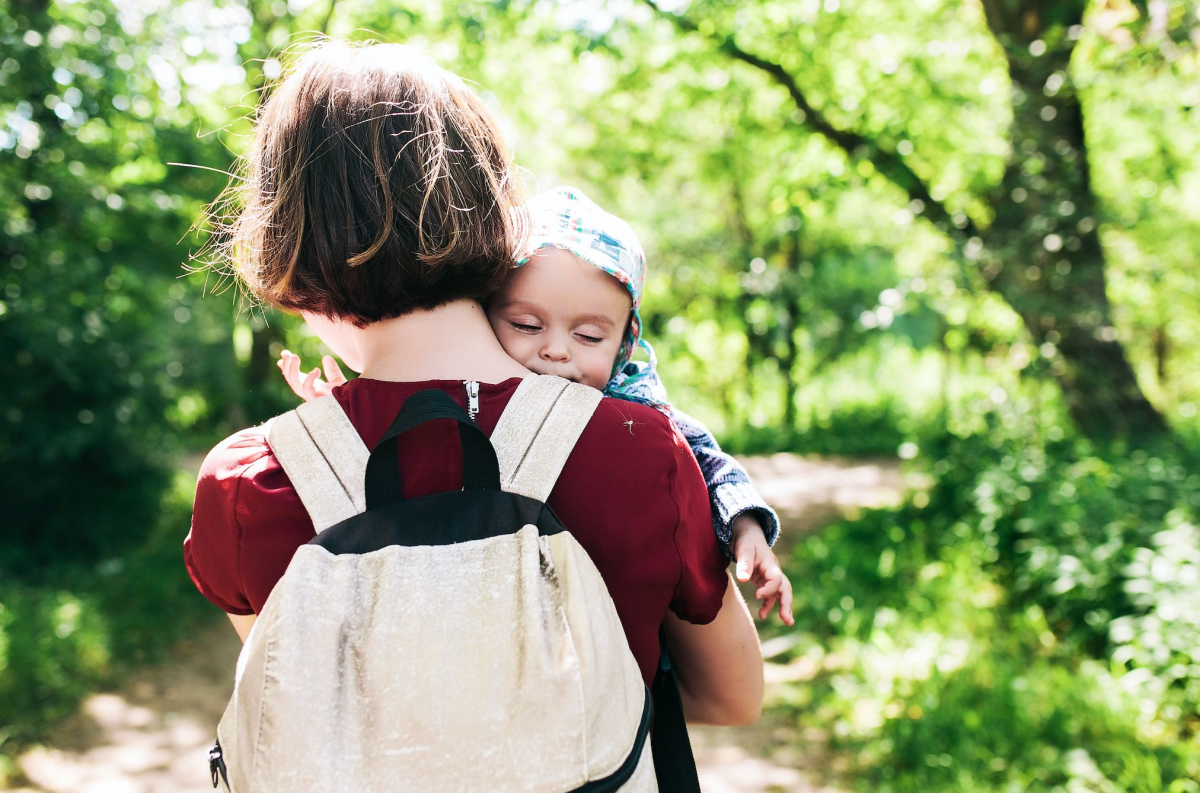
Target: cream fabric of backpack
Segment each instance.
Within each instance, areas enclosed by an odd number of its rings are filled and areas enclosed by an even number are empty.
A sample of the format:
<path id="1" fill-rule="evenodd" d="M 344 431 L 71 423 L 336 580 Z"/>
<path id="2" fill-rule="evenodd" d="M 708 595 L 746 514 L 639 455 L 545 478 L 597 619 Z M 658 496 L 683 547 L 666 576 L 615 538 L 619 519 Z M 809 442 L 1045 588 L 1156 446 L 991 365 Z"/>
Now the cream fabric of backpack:
<path id="1" fill-rule="evenodd" d="M 335 398 L 325 397 L 276 418 L 269 429 L 269 443 L 312 517 L 318 534 L 296 553 L 262 609 L 238 659 L 234 694 L 221 720 L 210 764 L 214 780 L 235 793 L 380 793 L 387 791 L 657 791 L 649 738 L 650 698 L 604 582 L 589 556 L 544 504 L 569 454 L 601 399 L 598 390 L 539 375 L 522 381 L 489 441 L 444 391 L 432 390 L 410 396 L 374 453 L 369 453 Z M 464 490 L 403 501 L 394 437 L 432 417 L 457 419 L 464 450 Z"/>

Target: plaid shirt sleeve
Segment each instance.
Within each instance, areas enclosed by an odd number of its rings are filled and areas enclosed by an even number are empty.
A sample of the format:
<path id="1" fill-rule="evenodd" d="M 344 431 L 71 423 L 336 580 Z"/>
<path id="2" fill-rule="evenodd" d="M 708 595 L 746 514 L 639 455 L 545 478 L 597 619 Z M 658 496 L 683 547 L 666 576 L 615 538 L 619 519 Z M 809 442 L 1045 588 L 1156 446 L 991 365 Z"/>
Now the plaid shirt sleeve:
<path id="1" fill-rule="evenodd" d="M 769 545 L 773 545 L 779 533 L 778 515 L 765 502 L 752 483 L 746 470 L 734 457 L 721 450 L 715 438 L 700 421 L 673 408 L 669 414 L 672 421 L 687 441 L 697 460 L 709 491 L 715 532 L 726 556 L 733 559 L 730 543 L 732 539 L 732 527 L 736 518 L 746 513 L 752 513 L 762 526 Z"/>

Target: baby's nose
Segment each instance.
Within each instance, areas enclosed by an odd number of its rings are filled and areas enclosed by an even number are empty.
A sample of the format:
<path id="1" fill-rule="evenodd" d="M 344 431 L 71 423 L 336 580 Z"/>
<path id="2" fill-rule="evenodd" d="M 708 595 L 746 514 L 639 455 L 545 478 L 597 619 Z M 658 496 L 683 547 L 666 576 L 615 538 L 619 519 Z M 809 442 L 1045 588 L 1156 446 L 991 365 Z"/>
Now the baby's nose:
<path id="1" fill-rule="evenodd" d="M 551 339 L 546 342 L 542 348 L 541 353 L 541 357 L 546 360 L 558 362 L 566 362 L 570 357 L 567 345 L 559 339 Z"/>

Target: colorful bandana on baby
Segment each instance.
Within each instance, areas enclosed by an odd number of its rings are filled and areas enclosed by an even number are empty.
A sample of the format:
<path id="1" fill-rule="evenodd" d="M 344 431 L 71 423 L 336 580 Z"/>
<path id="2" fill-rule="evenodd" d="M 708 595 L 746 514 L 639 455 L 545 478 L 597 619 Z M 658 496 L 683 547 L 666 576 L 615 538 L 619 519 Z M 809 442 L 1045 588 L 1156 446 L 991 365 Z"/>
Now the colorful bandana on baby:
<path id="1" fill-rule="evenodd" d="M 516 266 L 526 263 L 534 252 L 544 247 L 556 247 L 567 251 L 617 279 L 629 291 L 632 301 L 631 322 L 614 364 L 609 384 L 603 389 L 606 395 L 619 397 L 634 396 L 633 387 L 642 380 L 657 379 L 656 361 L 652 348 L 640 335 L 641 321 L 639 310 L 645 277 L 645 257 L 636 234 L 627 222 L 605 211 L 575 188 L 561 187 L 536 196 L 527 205 L 531 223 L 531 234 L 526 252 Z M 627 374 L 626 367 L 638 347 L 646 352 L 650 360 Z"/>

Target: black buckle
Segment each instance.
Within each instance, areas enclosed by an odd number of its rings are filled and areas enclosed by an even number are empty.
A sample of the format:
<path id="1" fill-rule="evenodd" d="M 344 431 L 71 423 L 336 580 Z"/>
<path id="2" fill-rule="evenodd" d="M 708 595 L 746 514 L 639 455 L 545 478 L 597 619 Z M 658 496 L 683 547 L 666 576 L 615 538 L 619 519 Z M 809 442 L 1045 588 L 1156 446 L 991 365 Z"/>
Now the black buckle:
<path id="1" fill-rule="evenodd" d="M 221 747 L 218 740 L 208 752 L 210 771 L 212 784 L 215 789 L 218 786 L 219 780 L 224 782 L 227 789 L 229 789 L 229 785 L 226 768 Z"/>

